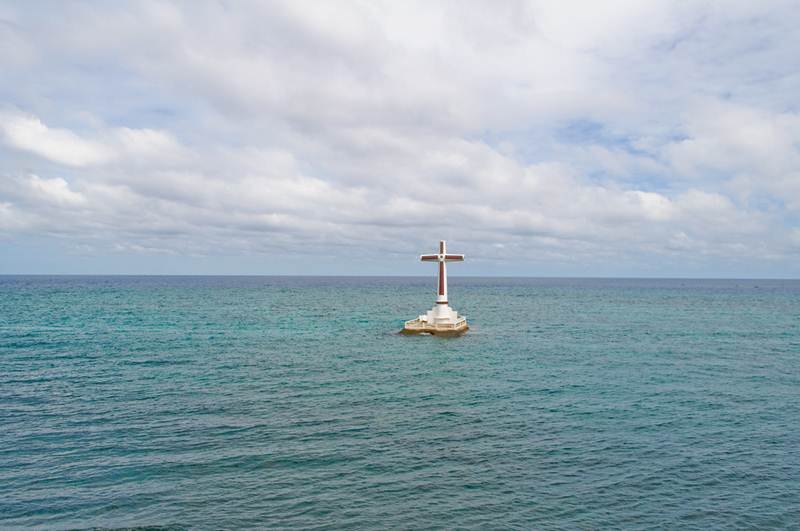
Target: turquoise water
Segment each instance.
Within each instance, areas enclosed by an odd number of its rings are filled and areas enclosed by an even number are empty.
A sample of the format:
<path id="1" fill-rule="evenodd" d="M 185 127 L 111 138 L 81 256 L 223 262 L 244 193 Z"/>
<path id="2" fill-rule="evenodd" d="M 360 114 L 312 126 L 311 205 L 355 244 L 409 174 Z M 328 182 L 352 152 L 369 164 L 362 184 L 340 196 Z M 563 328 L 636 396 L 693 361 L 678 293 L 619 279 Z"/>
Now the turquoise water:
<path id="1" fill-rule="evenodd" d="M 0 277 L 0 527 L 66 528 L 156 525 L 181 528 L 583 528 L 796 528 L 800 523 L 800 281 L 599 280 L 451 278 L 450 303 L 470 319 L 471 332 L 457 339 L 396 335 L 403 323 L 433 305 L 434 278 L 122 277 Z"/>

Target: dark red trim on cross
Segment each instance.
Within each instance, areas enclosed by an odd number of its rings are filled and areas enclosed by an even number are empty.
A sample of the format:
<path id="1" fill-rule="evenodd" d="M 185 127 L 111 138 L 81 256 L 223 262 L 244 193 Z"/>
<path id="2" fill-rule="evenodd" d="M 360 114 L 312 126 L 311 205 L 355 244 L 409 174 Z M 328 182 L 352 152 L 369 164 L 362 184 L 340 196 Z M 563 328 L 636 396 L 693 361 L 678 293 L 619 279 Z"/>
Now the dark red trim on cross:
<path id="1" fill-rule="evenodd" d="M 421 261 L 438 261 L 438 255 L 423 255 L 419 258 L 421 258 Z"/>
<path id="2" fill-rule="evenodd" d="M 439 262 L 439 283 L 438 294 L 440 295 L 444 295 L 444 262 Z"/>
<path id="3" fill-rule="evenodd" d="M 443 254 L 445 252 L 444 249 L 444 241 L 440 241 L 439 246 L 439 254 Z"/>
<path id="4" fill-rule="evenodd" d="M 445 255 L 445 259 L 448 260 L 452 260 L 463 261 L 464 259 L 464 255 Z"/>
<path id="5" fill-rule="evenodd" d="M 437 301 L 436 304 L 448 304 L 448 301 Z"/>

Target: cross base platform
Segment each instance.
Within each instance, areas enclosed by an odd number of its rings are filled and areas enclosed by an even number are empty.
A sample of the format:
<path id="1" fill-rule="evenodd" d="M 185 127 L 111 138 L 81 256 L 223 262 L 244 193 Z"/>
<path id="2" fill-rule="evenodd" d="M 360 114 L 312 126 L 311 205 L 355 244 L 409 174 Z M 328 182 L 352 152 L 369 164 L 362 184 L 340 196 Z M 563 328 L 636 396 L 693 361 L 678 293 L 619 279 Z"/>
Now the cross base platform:
<path id="1" fill-rule="evenodd" d="M 402 333 L 407 334 L 455 335 L 459 335 L 467 331 L 469 328 L 465 317 L 459 316 L 457 312 L 451 308 L 445 303 L 438 304 L 431 310 L 413 320 L 406 321 Z"/>
<path id="2" fill-rule="evenodd" d="M 461 335 L 469 329 L 466 319 L 462 317 L 454 323 L 430 323 L 419 318 L 412 320 L 406 322 L 401 333 L 406 334 L 424 334 L 448 336 L 452 336 Z"/>

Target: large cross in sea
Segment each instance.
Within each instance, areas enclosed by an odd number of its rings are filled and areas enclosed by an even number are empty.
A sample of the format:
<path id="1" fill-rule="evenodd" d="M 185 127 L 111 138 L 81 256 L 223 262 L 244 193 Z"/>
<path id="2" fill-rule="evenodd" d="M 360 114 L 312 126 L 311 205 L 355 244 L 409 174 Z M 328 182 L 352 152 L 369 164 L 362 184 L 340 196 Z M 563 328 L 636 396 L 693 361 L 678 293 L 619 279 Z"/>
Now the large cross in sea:
<path id="1" fill-rule="evenodd" d="M 448 304 L 447 293 L 447 285 L 446 262 L 464 261 L 464 254 L 447 254 L 446 247 L 446 242 L 443 240 L 439 242 L 439 254 L 433 254 L 421 255 L 420 260 L 424 262 L 439 262 L 438 281 L 438 294 L 436 304 Z"/>
<path id="2" fill-rule="evenodd" d="M 439 241 L 439 254 L 428 254 L 419 256 L 422 262 L 438 262 L 438 290 L 436 304 L 432 309 L 416 318 L 406 322 L 402 332 L 414 334 L 457 335 L 466 331 L 468 326 L 465 318 L 449 307 L 446 268 L 446 262 L 464 261 L 464 254 L 447 254 L 446 241 Z"/>

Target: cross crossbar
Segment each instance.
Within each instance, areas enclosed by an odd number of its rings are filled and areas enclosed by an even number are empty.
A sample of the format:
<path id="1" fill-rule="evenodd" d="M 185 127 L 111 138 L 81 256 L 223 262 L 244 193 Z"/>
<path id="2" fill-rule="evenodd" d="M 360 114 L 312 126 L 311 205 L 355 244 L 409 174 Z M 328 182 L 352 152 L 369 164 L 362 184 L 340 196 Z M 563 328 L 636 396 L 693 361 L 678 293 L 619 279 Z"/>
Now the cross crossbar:
<path id="1" fill-rule="evenodd" d="M 448 254 L 446 250 L 446 242 L 443 240 L 439 242 L 439 254 L 426 254 L 420 256 L 420 260 L 424 262 L 438 262 L 439 266 L 438 277 L 438 289 L 437 304 L 447 304 L 447 289 L 446 262 L 457 262 L 464 261 L 465 257 L 463 254 Z"/>

